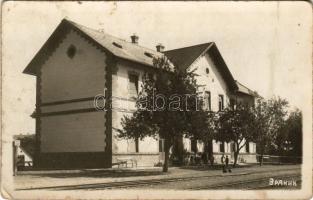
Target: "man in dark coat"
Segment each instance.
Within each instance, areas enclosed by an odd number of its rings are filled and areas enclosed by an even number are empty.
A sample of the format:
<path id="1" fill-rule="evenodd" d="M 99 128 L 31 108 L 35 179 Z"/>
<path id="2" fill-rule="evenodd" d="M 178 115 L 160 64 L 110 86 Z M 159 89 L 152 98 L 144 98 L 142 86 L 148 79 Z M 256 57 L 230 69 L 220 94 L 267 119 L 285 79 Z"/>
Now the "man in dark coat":
<path id="1" fill-rule="evenodd" d="M 226 168 L 228 168 L 229 160 L 229 159 L 227 154 L 225 160 Z"/>
<path id="2" fill-rule="evenodd" d="M 231 172 L 231 169 L 229 167 L 229 159 L 227 154 L 225 160 L 226 167 L 226 171 Z"/>

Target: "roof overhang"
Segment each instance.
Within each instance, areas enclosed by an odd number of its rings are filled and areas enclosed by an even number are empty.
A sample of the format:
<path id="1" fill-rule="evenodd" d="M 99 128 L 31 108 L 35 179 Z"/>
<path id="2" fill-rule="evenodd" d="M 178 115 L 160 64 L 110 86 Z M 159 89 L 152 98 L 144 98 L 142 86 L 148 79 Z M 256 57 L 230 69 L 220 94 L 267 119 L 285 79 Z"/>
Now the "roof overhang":
<path id="1" fill-rule="evenodd" d="M 62 20 L 62 21 L 57 27 L 44 44 L 36 54 L 34 57 L 26 67 L 23 72 L 24 73 L 32 75 L 37 75 L 37 68 L 42 65 L 49 56 L 57 47 L 59 43 L 62 39 L 66 33 L 68 33 L 71 28 L 72 28 L 70 24 L 67 20 Z"/>
<path id="2" fill-rule="evenodd" d="M 73 30 L 80 34 L 80 35 L 86 39 L 91 42 L 99 49 L 109 54 L 125 60 L 127 60 L 144 66 L 148 66 L 150 67 L 154 65 L 144 62 L 139 61 L 141 60 L 135 59 L 130 59 L 126 57 L 120 57 L 116 55 L 103 45 L 87 33 L 85 31 L 81 30 L 77 24 L 66 19 L 63 19 L 61 22 L 50 36 L 48 39 L 36 54 L 34 57 L 26 67 L 23 72 L 24 73 L 32 75 L 37 75 L 37 70 L 54 51 L 67 33 Z M 158 52 L 160 54 L 159 56 L 162 54 Z"/>

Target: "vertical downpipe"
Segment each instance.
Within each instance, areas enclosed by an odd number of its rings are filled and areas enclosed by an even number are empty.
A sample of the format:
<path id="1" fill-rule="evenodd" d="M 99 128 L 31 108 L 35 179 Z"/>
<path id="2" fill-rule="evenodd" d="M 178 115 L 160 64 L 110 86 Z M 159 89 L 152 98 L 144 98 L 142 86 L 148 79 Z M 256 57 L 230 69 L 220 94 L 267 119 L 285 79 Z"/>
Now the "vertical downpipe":
<path id="1" fill-rule="evenodd" d="M 106 160 L 105 167 L 112 167 L 112 69 L 116 69 L 116 61 L 115 57 L 111 53 L 107 53 L 106 64 L 106 73 L 105 78 L 106 76 L 105 87 L 106 88 L 105 97 L 106 100 L 105 105 L 106 110 L 105 113 L 106 119 L 105 126 L 106 144 L 105 148 Z"/>

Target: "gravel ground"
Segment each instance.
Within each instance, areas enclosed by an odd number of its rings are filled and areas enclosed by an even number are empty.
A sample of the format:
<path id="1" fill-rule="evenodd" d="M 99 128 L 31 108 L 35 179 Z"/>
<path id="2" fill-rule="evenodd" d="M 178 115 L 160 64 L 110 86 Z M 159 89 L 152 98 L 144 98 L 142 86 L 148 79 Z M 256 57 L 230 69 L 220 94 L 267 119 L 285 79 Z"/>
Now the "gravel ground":
<path id="1" fill-rule="evenodd" d="M 14 177 L 15 190 L 27 190 L 38 189 L 46 187 L 53 187 L 48 190 L 58 190 L 64 186 L 80 186 L 90 184 L 94 184 L 87 190 L 96 190 L 103 189 L 101 184 L 106 183 L 124 181 L 132 181 L 158 179 L 188 177 L 198 177 L 197 179 L 186 181 L 180 181 L 148 186 L 141 186 L 140 189 L 186 189 L 188 190 L 196 187 L 211 186 L 215 184 L 226 184 L 235 181 L 254 179 L 264 177 L 269 177 L 279 175 L 283 176 L 293 174 L 301 174 L 301 165 L 266 165 L 261 167 L 257 166 L 250 166 L 233 169 L 231 173 L 223 174 L 220 169 L 210 169 L 206 167 L 170 168 L 168 173 L 162 173 L 161 168 L 131 169 L 110 169 L 88 170 L 72 170 L 50 171 L 22 172 L 24 173 Z"/>

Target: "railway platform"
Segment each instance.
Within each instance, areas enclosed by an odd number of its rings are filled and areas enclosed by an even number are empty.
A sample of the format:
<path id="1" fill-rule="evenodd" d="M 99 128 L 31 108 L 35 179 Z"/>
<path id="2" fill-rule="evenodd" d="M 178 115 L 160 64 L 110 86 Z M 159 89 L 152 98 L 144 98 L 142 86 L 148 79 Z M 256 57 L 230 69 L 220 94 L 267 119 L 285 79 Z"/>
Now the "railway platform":
<path id="1" fill-rule="evenodd" d="M 279 179 L 284 178 L 292 178 L 300 183 L 301 165 L 265 165 L 263 166 L 250 166 L 234 168 L 231 173 L 222 173 L 222 170 L 218 168 L 200 167 L 175 167 L 169 168 L 169 172 L 163 173 L 161 167 L 146 168 L 111 169 L 77 170 L 69 170 L 45 171 L 41 172 L 39 171 L 20 174 L 14 177 L 16 190 L 88 190 L 111 189 L 140 189 L 144 188 L 161 189 L 185 189 L 198 190 L 220 188 L 226 188 L 231 189 L 234 185 L 240 188 L 249 186 L 258 180 L 266 181 L 270 178 L 274 178 Z M 248 181 L 246 185 L 243 181 Z M 275 177 L 272 176 L 275 171 Z"/>

